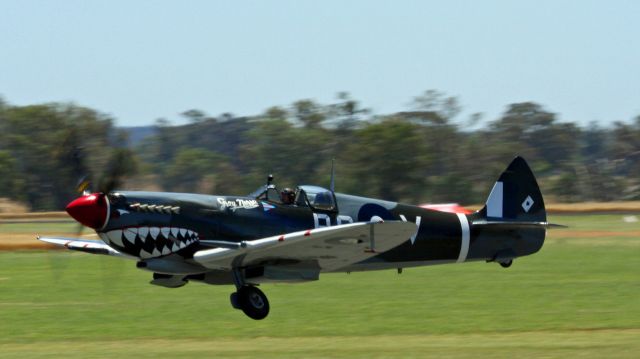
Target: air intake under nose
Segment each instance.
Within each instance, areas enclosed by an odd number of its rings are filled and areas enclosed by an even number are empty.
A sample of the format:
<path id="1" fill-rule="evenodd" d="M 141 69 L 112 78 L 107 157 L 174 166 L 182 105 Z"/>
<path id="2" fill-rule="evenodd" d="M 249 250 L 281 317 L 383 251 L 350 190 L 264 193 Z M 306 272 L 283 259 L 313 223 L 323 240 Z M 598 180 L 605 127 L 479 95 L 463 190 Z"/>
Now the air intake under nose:
<path id="1" fill-rule="evenodd" d="M 66 209 L 67 213 L 77 221 L 84 225 L 94 229 L 99 229 L 104 227 L 108 221 L 109 209 L 109 205 L 108 200 L 104 194 L 100 193 L 94 193 L 76 199 L 67 205 Z"/>

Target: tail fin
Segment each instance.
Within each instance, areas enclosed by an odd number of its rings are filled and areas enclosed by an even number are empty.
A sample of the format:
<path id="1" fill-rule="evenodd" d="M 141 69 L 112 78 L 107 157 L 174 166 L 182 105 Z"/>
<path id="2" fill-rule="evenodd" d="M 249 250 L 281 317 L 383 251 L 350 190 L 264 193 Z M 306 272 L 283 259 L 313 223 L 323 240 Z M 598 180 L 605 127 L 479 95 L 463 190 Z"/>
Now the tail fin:
<path id="1" fill-rule="evenodd" d="M 513 160 L 494 185 L 483 209 L 480 210 L 478 214 L 489 223 L 492 222 L 497 223 L 501 222 L 520 223 L 527 223 L 546 224 L 546 213 L 543 198 L 535 178 L 531 170 L 524 159 L 518 156 Z"/>
<path id="2" fill-rule="evenodd" d="M 488 261 L 498 262 L 504 267 L 508 267 L 514 258 L 532 254 L 540 250 L 544 242 L 546 234 L 546 229 L 563 226 L 548 223 L 543 198 L 533 173 L 523 158 L 517 156 L 501 175 L 495 184 L 483 208 L 471 216 L 471 230 L 477 237 L 477 242 L 482 243 L 475 252 L 471 252 L 475 257 L 484 258 Z"/>

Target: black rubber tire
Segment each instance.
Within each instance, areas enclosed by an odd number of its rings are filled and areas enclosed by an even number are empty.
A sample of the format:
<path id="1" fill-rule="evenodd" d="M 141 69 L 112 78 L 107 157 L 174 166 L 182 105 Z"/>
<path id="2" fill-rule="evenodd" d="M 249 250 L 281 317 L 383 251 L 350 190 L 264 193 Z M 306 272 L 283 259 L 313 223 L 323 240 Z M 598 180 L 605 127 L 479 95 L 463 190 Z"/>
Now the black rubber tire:
<path id="1" fill-rule="evenodd" d="M 253 286 L 243 286 L 238 290 L 237 295 L 238 304 L 244 313 L 249 317 L 255 320 L 260 320 L 265 318 L 269 312 L 269 303 L 265 294 L 257 288 Z"/>
<path id="2" fill-rule="evenodd" d="M 233 308 L 236 309 L 240 310 L 241 308 L 239 304 L 238 297 L 238 293 L 236 292 L 230 294 L 230 301 Z"/>
<path id="3" fill-rule="evenodd" d="M 508 268 L 512 265 L 513 261 L 514 260 L 510 260 L 507 262 L 499 262 L 500 266 L 504 268 Z"/>

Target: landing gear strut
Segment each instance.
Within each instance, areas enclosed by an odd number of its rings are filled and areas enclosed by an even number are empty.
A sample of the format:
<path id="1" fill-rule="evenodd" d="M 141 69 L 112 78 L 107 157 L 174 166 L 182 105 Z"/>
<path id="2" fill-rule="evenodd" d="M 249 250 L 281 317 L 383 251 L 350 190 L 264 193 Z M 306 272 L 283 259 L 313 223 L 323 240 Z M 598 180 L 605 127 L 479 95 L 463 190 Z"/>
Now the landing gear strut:
<path id="1" fill-rule="evenodd" d="M 242 273 L 238 268 L 234 272 L 234 281 L 238 290 L 230 295 L 231 304 L 234 308 L 242 310 L 246 315 L 255 320 L 260 320 L 265 318 L 268 314 L 270 309 L 268 300 L 265 294 L 261 290 L 254 286 L 246 284 Z"/>

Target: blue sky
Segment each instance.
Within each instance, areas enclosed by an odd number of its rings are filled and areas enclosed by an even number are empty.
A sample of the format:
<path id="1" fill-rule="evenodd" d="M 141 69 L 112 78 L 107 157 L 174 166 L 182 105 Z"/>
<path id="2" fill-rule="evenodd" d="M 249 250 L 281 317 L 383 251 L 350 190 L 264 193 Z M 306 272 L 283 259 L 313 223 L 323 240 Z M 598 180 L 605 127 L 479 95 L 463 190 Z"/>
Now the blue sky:
<path id="1" fill-rule="evenodd" d="M 195 107 L 215 116 L 227 111 L 239 115 L 255 115 L 272 105 L 287 105 L 298 99 L 311 98 L 326 103 L 334 100 L 337 91 L 347 91 L 379 115 L 407 109 L 412 98 L 427 89 L 436 89 L 459 97 L 463 106 L 460 122 L 474 112 L 484 112 L 486 121 L 497 118 L 509 102 L 537 101 L 566 121 L 610 123 L 614 121 L 628 121 L 640 114 L 640 1 L 224 1 L 0 1 L 0 95 L 10 103 L 20 105 L 54 101 L 71 102 L 95 108 L 116 118 L 119 125 L 148 125 L 161 116 L 179 124 L 181 112 Z"/>

